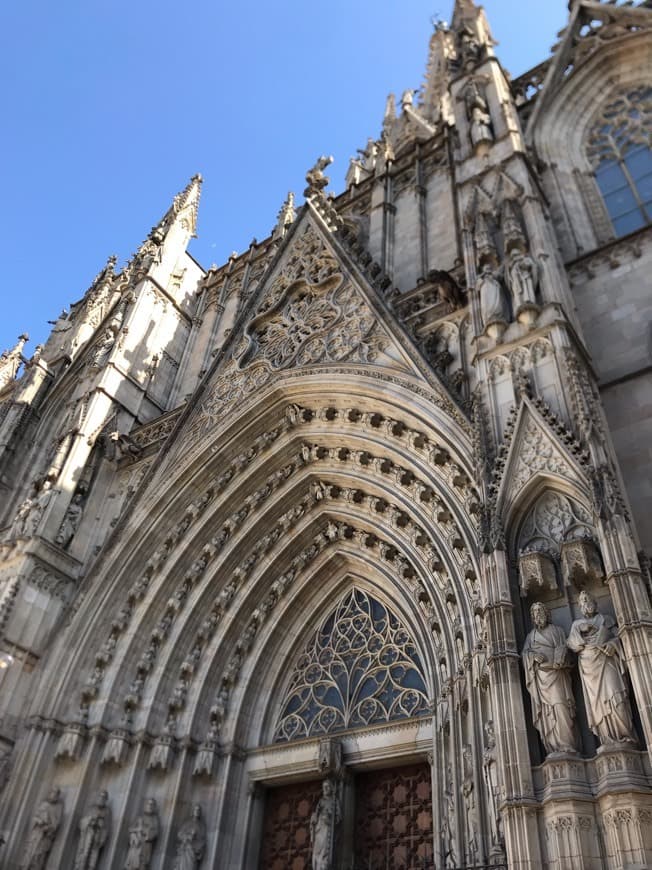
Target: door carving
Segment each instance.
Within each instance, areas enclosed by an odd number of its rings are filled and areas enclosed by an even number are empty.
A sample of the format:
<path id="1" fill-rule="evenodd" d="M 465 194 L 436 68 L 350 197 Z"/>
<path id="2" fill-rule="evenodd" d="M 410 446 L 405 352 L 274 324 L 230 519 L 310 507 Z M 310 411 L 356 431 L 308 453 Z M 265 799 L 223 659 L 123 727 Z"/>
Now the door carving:
<path id="1" fill-rule="evenodd" d="M 355 780 L 356 811 L 355 816 L 355 866 L 361 870 L 419 870 L 433 867 L 433 828 L 431 770 L 429 764 L 423 764 L 358 774 Z"/>
<path id="2" fill-rule="evenodd" d="M 321 795 L 322 784 L 319 780 L 274 788 L 267 791 L 265 802 L 265 817 L 261 850 L 260 870 L 311 870 L 310 818 Z"/>

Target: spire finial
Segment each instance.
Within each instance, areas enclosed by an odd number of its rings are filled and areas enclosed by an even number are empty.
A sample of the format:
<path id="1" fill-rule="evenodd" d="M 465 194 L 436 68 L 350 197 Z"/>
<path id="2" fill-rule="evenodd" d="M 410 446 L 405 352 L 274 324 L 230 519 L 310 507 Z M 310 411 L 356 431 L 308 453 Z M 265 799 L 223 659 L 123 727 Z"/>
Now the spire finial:
<path id="1" fill-rule="evenodd" d="M 278 213 L 276 226 L 272 233 L 272 238 L 283 238 L 294 221 L 296 217 L 294 192 L 288 192 L 287 197 Z"/>
<path id="2" fill-rule="evenodd" d="M 22 333 L 18 338 L 17 342 L 14 347 L 0 354 L 0 389 L 7 385 L 10 381 L 14 380 L 22 362 L 24 361 L 22 353 L 25 344 L 29 339 L 28 333 Z"/>

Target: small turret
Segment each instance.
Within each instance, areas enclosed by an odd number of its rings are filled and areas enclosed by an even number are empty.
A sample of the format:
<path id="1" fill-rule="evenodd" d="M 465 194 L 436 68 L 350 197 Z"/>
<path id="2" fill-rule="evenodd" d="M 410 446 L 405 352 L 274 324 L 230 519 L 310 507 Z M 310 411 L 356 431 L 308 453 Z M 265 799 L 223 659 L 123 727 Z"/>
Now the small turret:
<path id="1" fill-rule="evenodd" d="M 14 380 L 22 362 L 24 362 L 24 358 L 22 352 L 25 344 L 29 339 L 28 334 L 24 333 L 19 336 L 17 342 L 13 348 L 5 351 L 0 355 L 0 390 L 4 387 L 13 380 Z"/>

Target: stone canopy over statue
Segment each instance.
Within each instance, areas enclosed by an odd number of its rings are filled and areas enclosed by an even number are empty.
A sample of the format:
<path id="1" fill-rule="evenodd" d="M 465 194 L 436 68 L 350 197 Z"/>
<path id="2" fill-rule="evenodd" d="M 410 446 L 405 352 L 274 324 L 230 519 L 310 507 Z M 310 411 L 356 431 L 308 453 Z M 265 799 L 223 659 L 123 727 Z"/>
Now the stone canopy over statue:
<path id="1" fill-rule="evenodd" d="M 589 727 L 604 745 L 609 745 L 635 742 L 630 702 L 624 679 L 625 671 L 621 642 L 615 633 L 615 622 L 611 616 L 599 613 L 596 600 L 586 590 L 579 594 L 579 606 L 583 616 L 572 623 L 567 645 L 577 653 Z"/>

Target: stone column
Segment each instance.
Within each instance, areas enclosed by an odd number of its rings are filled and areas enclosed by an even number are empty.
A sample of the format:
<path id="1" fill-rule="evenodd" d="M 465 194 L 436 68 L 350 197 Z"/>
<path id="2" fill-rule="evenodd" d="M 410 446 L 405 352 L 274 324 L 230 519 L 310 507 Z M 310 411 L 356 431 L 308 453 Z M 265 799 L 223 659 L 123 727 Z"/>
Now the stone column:
<path id="1" fill-rule="evenodd" d="M 517 647 L 512 603 L 509 591 L 508 567 L 506 553 L 496 549 L 492 554 L 484 555 L 482 569 L 488 594 L 486 621 L 489 651 L 488 660 L 491 702 L 496 740 L 499 787 L 499 810 L 502 814 L 507 855 L 510 868 L 521 870 L 538 870 L 542 865 L 537 818 L 538 803 L 535 798 L 521 685 L 519 652 Z"/>
<path id="2" fill-rule="evenodd" d="M 640 716 L 648 751 L 652 753 L 652 682 L 649 677 L 652 672 L 652 611 L 647 590 L 637 557 L 635 545 L 623 516 L 616 515 L 606 522 L 600 522 L 601 545 L 606 575 L 635 698 Z"/>

